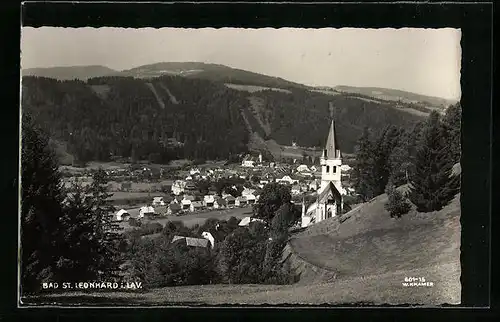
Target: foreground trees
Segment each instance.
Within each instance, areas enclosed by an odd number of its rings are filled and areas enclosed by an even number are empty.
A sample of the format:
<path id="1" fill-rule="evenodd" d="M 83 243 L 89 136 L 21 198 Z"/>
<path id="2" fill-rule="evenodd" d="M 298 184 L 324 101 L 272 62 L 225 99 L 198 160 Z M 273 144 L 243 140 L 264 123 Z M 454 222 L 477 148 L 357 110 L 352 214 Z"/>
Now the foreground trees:
<path id="1" fill-rule="evenodd" d="M 101 171 L 94 176 L 93 184 L 87 188 L 76 185 L 71 193 L 64 190 L 54 152 L 49 148 L 47 136 L 34 124 L 30 115 L 24 114 L 22 125 L 21 188 L 21 289 L 23 294 L 37 292 L 40 288 L 43 282 L 74 281 L 96 280 L 111 277 L 116 273 L 120 255 L 121 240 L 116 232 L 117 228 L 111 223 L 112 215 L 107 199 L 105 174 Z"/>
<path id="2" fill-rule="evenodd" d="M 455 163 L 454 150 L 452 153 L 448 132 L 441 122 L 438 114 L 433 112 L 429 117 L 423 133 L 422 144 L 417 151 L 415 166 L 415 172 L 412 176 L 409 197 L 412 203 L 417 206 L 417 211 L 424 212 L 437 211 L 441 209 L 450 202 L 459 190 L 460 184 L 460 176 L 452 176 L 452 168 Z"/>

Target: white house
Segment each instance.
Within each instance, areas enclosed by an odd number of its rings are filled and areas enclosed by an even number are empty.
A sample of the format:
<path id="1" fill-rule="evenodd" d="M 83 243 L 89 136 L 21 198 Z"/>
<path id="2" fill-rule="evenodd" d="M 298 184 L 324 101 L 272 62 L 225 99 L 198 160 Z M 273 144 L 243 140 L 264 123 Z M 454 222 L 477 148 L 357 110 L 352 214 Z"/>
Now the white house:
<path id="1" fill-rule="evenodd" d="M 214 248 L 215 244 L 215 240 L 211 233 L 209 232 L 202 232 L 202 237 L 206 239 L 210 242 L 211 246 L 211 248 Z"/>
<path id="2" fill-rule="evenodd" d="M 119 221 L 125 221 L 129 219 L 130 217 L 130 215 L 126 210 L 122 209 L 116 213 L 116 220 Z"/>
<path id="3" fill-rule="evenodd" d="M 298 183 L 298 180 L 294 179 L 293 179 L 289 176 L 288 175 L 284 175 L 282 178 L 278 178 L 277 177 L 276 182 L 284 184 L 293 184 Z"/>
<path id="4" fill-rule="evenodd" d="M 193 212 L 201 210 L 203 206 L 202 202 L 198 201 L 192 201 L 190 207 L 190 211 Z"/>
<path id="5" fill-rule="evenodd" d="M 248 203 L 248 201 L 246 197 L 244 196 L 240 196 L 236 198 L 235 202 L 235 206 L 239 207 L 246 206 Z"/>
<path id="6" fill-rule="evenodd" d="M 341 171 L 349 171 L 351 168 L 349 165 L 345 164 L 344 164 L 340 166 Z"/>
<path id="7" fill-rule="evenodd" d="M 185 180 L 188 181 L 192 181 L 193 179 L 194 178 L 190 175 L 186 177 Z"/>
<path id="8" fill-rule="evenodd" d="M 172 185 L 171 189 L 173 194 L 175 195 L 179 195 L 183 193 L 185 188 L 186 182 L 181 180 L 176 180 Z"/>
<path id="9" fill-rule="evenodd" d="M 154 197 L 153 200 L 152 205 L 155 206 L 165 206 L 165 203 L 163 197 Z"/>
<path id="10" fill-rule="evenodd" d="M 309 171 L 309 169 L 307 165 L 301 164 L 301 165 L 297 167 L 296 171 L 299 172 L 304 172 Z"/>
<path id="11" fill-rule="evenodd" d="M 142 218 L 146 216 L 154 215 L 155 213 L 155 211 L 153 207 L 151 206 L 144 206 L 140 208 L 139 214 L 139 218 Z"/>
<path id="12" fill-rule="evenodd" d="M 256 196 L 253 194 L 247 194 L 249 195 L 245 195 L 248 204 L 254 204 L 256 201 Z"/>
<path id="13" fill-rule="evenodd" d="M 242 167 L 254 167 L 258 160 L 254 157 L 250 156 L 252 155 L 247 155 L 242 161 Z"/>
<path id="14" fill-rule="evenodd" d="M 255 189 L 248 188 L 244 187 L 244 189 L 241 194 L 243 196 L 253 195 L 255 193 Z"/>
<path id="15" fill-rule="evenodd" d="M 194 168 L 190 170 L 190 175 L 200 174 L 200 169 L 196 168 Z"/>
<path id="16" fill-rule="evenodd" d="M 204 196 L 203 205 L 206 207 L 213 207 L 214 205 L 215 200 L 214 195 L 206 195 Z"/>
<path id="17" fill-rule="evenodd" d="M 181 206 L 182 210 L 185 210 L 190 209 L 190 208 L 192 201 L 188 199 L 182 199 L 181 202 Z"/>

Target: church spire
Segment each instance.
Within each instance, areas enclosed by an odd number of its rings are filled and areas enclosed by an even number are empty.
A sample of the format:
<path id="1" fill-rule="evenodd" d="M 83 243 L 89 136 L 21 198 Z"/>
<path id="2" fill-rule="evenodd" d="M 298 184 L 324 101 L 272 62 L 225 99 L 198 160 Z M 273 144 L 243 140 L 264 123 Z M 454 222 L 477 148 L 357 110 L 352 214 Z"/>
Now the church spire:
<path id="1" fill-rule="evenodd" d="M 340 158 L 340 149 L 337 140 L 334 117 L 333 116 L 334 109 L 332 104 L 330 101 L 329 105 L 331 121 L 330 129 L 329 132 L 325 147 L 323 153 L 323 158 L 327 159 L 330 158 Z"/>

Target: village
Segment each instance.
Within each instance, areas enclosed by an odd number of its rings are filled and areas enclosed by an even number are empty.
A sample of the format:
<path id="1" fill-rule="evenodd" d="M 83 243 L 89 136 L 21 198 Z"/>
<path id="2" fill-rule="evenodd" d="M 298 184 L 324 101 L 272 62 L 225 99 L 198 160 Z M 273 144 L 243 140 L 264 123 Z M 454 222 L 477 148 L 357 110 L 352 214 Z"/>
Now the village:
<path id="1" fill-rule="evenodd" d="M 174 164 L 168 167 L 148 163 L 130 164 L 125 163 L 108 166 L 105 171 L 109 178 L 108 191 L 112 194 L 110 198 L 115 209 L 114 220 L 127 230 L 138 221 L 162 223 L 173 219 L 183 221 L 187 224 L 201 223 L 208 218 L 225 219 L 234 217 L 240 220 L 240 226 L 247 226 L 251 221 L 252 205 L 258 202 L 262 190 L 266 184 L 275 182 L 290 187 L 292 202 L 301 205 L 305 196 L 314 196 L 321 185 L 321 171 L 319 160 L 279 162 L 264 160 L 262 153 L 242 155 L 240 163 L 215 162 L 196 165 L 186 163 L 182 165 Z M 69 187 L 71 182 L 77 180 L 84 184 L 89 184 L 91 175 L 94 169 L 87 168 L 77 173 L 67 174 L 66 183 Z M 341 195 L 353 195 L 354 191 L 349 184 L 351 166 L 345 164 L 341 165 L 343 185 Z"/>

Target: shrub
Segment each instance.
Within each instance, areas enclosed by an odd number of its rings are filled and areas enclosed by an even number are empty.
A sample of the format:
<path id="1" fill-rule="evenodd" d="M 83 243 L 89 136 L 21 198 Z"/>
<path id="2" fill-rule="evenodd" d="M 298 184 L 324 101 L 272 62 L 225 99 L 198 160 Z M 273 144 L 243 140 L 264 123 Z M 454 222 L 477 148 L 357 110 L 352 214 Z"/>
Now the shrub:
<path id="1" fill-rule="evenodd" d="M 156 222 L 152 222 L 154 223 L 146 223 L 142 224 L 140 228 L 140 232 L 141 236 L 148 235 L 149 235 L 162 232 L 163 228 L 163 227 L 160 223 Z"/>
<path id="2" fill-rule="evenodd" d="M 389 212 L 391 217 L 400 217 L 405 214 L 408 213 L 411 208 L 411 205 L 403 194 L 395 188 L 393 184 L 389 184 L 386 189 L 386 192 L 388 196 L 388 201 L 385 205 L 385 209 Z"/>
<path id="3" fill-rule="evenodd" d="M 131 227 L 140 227 L 142 223 L 141 222 L 141 221 L 135 218 L 131 218 L 133 217 L 129 218 L 128 223 Z"/>

